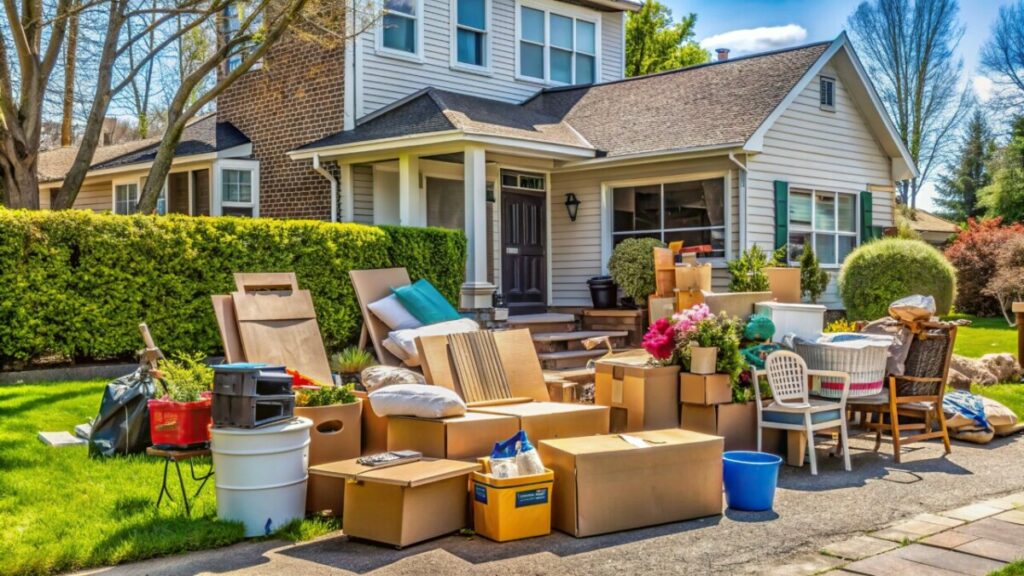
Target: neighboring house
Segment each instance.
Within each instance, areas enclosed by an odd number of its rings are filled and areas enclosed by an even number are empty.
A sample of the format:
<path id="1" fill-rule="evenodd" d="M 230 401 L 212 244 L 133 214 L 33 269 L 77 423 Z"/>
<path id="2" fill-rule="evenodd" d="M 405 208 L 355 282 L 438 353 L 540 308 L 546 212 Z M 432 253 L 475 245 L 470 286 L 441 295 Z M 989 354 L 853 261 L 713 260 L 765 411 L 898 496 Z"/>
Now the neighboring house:
<path id="1" fill-rule="evenodd" d="M 960 225 L 921 209 L 913 209 L 905 218 L 910 227 L 919 234 L 924 241 L 934 246 L 942 248 L 948 245 L 953 237 L 961 231 Z"/>

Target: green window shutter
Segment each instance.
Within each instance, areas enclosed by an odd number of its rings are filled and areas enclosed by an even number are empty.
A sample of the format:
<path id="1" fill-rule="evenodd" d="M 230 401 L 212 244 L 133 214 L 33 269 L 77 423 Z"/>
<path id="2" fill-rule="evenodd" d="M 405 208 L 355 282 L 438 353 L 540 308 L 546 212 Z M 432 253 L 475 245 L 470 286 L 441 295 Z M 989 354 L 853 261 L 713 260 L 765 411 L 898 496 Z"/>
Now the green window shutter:
<path id="1" fill-rule="evenodd" d="M 866 242 L 875 238 L 872 216 L 873 204 L 872 193 L 864 190 L 860 195 L 860 222 L 861 226 L 860 233 L 860 238 L 861 242 Z"/>
<path id="2" fill-rule="evenodd" d="M 780 247 L 788 242 L 788 214 L 789 192 L 788 183 L 784 181 L 774 181 L 775 208 L 775 248 Z"/>

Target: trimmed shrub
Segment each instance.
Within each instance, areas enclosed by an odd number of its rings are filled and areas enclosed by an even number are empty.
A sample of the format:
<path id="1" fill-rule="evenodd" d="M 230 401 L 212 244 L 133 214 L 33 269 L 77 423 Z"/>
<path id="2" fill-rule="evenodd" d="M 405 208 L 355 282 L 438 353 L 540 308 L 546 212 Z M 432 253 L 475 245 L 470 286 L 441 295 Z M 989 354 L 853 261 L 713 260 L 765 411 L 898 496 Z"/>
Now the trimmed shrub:
<path id="1" fill-rule="evenodd" d="M 653 252 L 654 247 L 665 247 L 664 243 L 657 239 L 651 238 L 627 238 L 615 247 L 608 263 L 609 273 L 614 281 L 628 297 L 632 298 L 637 305 L 642 306 L 646 305 L 647 297 L 656 290 L 656 285 Z"/>
<path id="2" fill-rule="evenodd" d="M 888 305 L 901 297 L 917 294 L 934 296 L 938 315 L 949 314 L 956 289 L 955 270 L 939 251 L 922 241 L 893 238 L 884 238 L 860 246 L 845 259 L 839 278 L 839 289 L 849 320 L 871 320 L 888 315 Z"/>
<path id="3" fill-rule="evenodd" d="M 955 305 L 957 312 L 981 316 L 996 316 L 1000 314 L 1000 307 L 998 299 L 985 289 L 998 271 L 1000 255 L 1003 250 L 1014 238 L 1024 236 L 1024 226 L 1019 223 L 1003 226 L 1000 218 L 980 221 L 969 219 L 965 230 L 959 233 L 952 244 L 946 249 L 945 254 L 957 271 L 958 290 Z"/>
<path id="4" fill-rule="evenodd" d="M 348 274 L 349 270 L 406 265 L 413 279 L 427 278 L 451 301 L 456 303 L 465 268 L 465 239 L 461 232 L 437 229 L 400 228 L 269 219 L 125 216 L 76 211 L 0 211 L 0 364 L 54 356 L 72 360 L 126 357 L 141 347 L 136 324 L 146 321 L 163 352 L 191 351 L 218 352 L 222 348 L 209 296 L 234 291 L 233 272 L 295 271 L 301 287 L 311 291 L 327 350 L 337 350 L 357 337 L 361 317 Z"/>

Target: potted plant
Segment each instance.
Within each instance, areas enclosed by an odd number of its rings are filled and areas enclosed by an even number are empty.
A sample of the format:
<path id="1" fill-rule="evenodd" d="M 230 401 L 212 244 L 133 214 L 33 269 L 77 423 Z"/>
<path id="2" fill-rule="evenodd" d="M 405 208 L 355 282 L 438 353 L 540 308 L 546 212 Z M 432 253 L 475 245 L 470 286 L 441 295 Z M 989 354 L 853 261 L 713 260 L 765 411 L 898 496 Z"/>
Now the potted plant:
<path id="1" fill-rule="evenodd" d="M 735 293 L 746 292 L 764 292 L 769 291 L 769 281 L 764 269 L 768 266 L 768 256 L 756 244 L 744 251 L 740 257 L 727 263 L 727 267 L 731 277 L 728 291 Z"/>
<path id="2" fill-rule="evenodd" d="M 628 238 L 616 246 L 608 263 L 609 272 L 613 280 L 622 290 L 637 306 L 642 308 L 646 305 L 648 296 L 655 292 L 655 271 L 653 257 L 653 247 L 664 247 L 664 243 L 659 240 L 651 238 Z"/>
<path id="3" fill-rule="evenodd" d="M 353 384 L 355 388 L 360 390 L 364 389 L 361 383 L 361 374 L 363 370 L 376 364 L 376 360 L 371 353 L 356 347 L 348 347 L 331 356 L 331 369 L 338 374 L 341 384 Z"/>
<path id="4" fill-rule="evenodd" d="M 816 304 L 821 295 L 825 292 L 830 281 L 830 274 L 825 270 L 821 269 L 817 258 L 812 247 L 808 244 L 804 249 L 803 253 L 800 260 L 800 276 L 801 294 L 807 295 L 812 304 Z"/>
<path id="5" fill-rule="evenodd" d="M 211 391 L 213 383 L 213 369 L 205 364 L 205 353 L 187 354 L 181 353 L 170 359 L 159 360 L 158 369 L 151 372 L 156 380 L 156 390 L 157 398 L 149 400 L 151 442 L 156 446 L 179 448 L 194 447 L 206 444 L 210 439 L 209 427 L 212 419 Z"/>
<path id="6" fill-rule="evenodd" d="M 307 386 L 296 389 L 296 402 L 295 415 L 309 418 L 312 422 L 309 456 L 309 464 L 313 465 L 358 457 L 360 454 L 362 401 L 354 395 L 352 384 L 339 385 Z"/>
<path id="7" fill-rule="evenodd" d="M 674 315 L 670 318 L 656 321 L 644 337 L 643 346 L 660 365 L 680 364 L 686 371 L 693 371 L 694 351 L 699 355 L 698 362 L 707 362 L 708 349 L 713 349 L 714 359 L 710 373 L 728 374 L 735 389 L 743 364 L 740 348 L 741 323 L 725 314 L 715 316 L 706 305 L 700 304 Z"/>
<path id="8" fill-rule="evenodd" d="M 775 250 L 769 263 L 764 269 L 764 273 L 767 278 L 770 291 L 774 300 L 784 303 L 799 303 L 801 299 L 801 268 L 789 267 L 789 246 L 787 242 Z"/>

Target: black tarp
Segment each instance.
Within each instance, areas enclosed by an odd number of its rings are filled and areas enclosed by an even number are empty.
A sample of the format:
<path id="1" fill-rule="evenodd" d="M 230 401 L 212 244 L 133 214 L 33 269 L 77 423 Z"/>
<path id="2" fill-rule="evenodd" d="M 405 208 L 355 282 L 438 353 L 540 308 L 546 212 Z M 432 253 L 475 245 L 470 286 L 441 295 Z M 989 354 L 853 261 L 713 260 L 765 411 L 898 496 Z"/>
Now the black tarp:
<path id="1" fill-rule="evenodd" d="M 142 452 L 151 444 L 149 419 L 148 400 L 155 397 L 155 386 L 153 380 L 146 369 L 141 367 L 133 373 L 115 380 L 106 386 L 98 415 L 93 423 L 89 441 L 89 453 L 93 456 L 115 456 Z"/>

